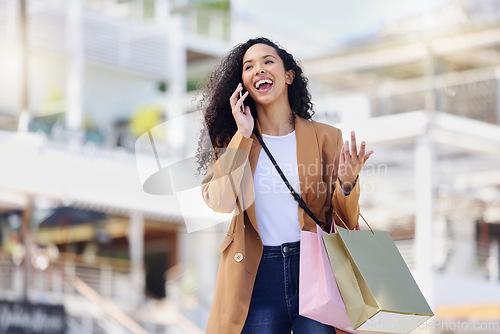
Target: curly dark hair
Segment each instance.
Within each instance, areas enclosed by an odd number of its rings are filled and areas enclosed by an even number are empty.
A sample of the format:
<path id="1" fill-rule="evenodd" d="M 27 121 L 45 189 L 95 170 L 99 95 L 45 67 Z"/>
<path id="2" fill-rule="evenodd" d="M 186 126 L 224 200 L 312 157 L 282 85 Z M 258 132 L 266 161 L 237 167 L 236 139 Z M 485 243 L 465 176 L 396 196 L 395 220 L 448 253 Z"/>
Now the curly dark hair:
<path id="1" fill-rule="evenodd" d="M 285 71 L 293 70 L 296 74 L 293 83 L 288 86 L 288 96 L 293 118 L 297 116 L 309 120 L 314 114 L 311 96 L 307 88 L 308 81 L 299 65 L 292 55 L 270 40 L 263 37 L 258 37 L 241 44 L 236 45 L 222 61 L 218 67 L 208 78 L 205 84 L 199 108 L 204 111 L 204 119 L 205 125 L 201 132 L 196 156 L 199 164 L 198 172 L 205 171 L 212 158 L 217 158 L 217 154 L 214 155 L 214 149 L 226 147 L 238 129 L 233 116 L 229 100 L 238 85 L 242 81 L 243 59 L 244 55 L 249 48 L 256 44 L 265 44 L 274 48 L 284 64 Z M 250 106 L 253 118 L 258 119 L 253 99 L 248 95 L 245 101 L 245 105 Z"/>

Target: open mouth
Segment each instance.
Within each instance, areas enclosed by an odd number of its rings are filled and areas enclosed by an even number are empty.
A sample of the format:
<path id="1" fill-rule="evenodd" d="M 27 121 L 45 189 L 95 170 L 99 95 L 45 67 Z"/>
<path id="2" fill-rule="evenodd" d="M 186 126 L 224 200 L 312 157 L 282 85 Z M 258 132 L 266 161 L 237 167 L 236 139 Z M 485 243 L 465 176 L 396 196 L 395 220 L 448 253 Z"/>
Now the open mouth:
<path id="1" fill-rule="evenodd" d="M 257 90 L 262 91 L 266 91 L 270 89 L 274 82 L 269 79 L 260 79 L 262 80 L 258 80 L 254 85 Z"/>

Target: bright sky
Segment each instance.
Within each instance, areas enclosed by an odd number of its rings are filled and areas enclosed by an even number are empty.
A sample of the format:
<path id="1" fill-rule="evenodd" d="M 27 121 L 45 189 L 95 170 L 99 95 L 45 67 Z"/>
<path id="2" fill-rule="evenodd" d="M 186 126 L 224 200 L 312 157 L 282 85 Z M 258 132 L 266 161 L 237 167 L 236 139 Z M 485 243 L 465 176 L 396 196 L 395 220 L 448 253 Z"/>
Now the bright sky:
<path id="1" fill-rule="evenodd" d="M 451 0 L 346 0 L 342 1 L 336 0 L 253 0 L 249 1 L 241 0 L 233 0 L 233 6 L 238 6 L 237 11 L 250 18 L 258 18 L 266 23 L 299 32 L 313 34 L 328 39 L 335 44 L 353 37 L 360 36 L 373 31 L 383 23 L 413 14 L 421 13 L 450 1 Z"/>

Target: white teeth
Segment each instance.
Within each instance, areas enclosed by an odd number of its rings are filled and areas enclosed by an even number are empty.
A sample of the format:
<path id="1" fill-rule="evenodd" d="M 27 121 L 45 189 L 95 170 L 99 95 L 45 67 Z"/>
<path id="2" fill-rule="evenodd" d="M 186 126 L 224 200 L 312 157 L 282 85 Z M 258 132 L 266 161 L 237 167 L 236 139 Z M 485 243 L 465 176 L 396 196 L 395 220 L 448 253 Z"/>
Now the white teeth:
<path id="1" fill-rule="evenodd" d="M 273 82 L 271 80 L 267 79 L 261 79 L 263 80 L 259 80 L 255 85 L 256 89 L 259 89 L 260 85 L 263 84 L 267 83 L 269 84 L 273 84 Z"/>

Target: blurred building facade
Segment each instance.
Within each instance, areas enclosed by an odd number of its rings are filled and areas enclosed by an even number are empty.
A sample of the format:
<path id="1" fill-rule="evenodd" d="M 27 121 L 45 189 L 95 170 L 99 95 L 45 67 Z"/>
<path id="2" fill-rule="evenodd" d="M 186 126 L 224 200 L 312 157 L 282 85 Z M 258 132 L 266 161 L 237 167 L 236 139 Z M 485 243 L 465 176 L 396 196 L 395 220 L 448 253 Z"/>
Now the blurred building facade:
<path id="1" fill-rule="evenodd" d="M 175 198 L 148 195 L 143 191 L 135 156 L 145 153 L 135 144 L 139 135 L 166 120 L 193 111 L 196 106 L 192 101 L 197 87 L 209 70 L 229 48 L 229 4 L 225 2 L 208 3 L 161 1 L 28 1 L 0 0 L 0 85 L 1 151 L 5 161 L 0 178 L 2 257 L 1 300 L 64 305 L 68 333 L 164 332 L 201 333 L 206 320 L 210 301 L 199 312 L 198 281 L 207 273 L 198 269 L 205 261 L 196 250 L 191 251 L 194 237 L 187 235 Z M 179 155 L 183 148 L 170 149 L 159 141 L 159 154 L 168 161 Z M 195 306 L 187 306 L 180 312 L 180 299 Z M 210 291 L 202 292 L 200 297 L 210 296 Z M 208 278 L 206 286 L 214 282 Z"/>
<path id="2" fill-rule="evenodd" d="M 391 232 L 424 293 L 431 302 L 439 318 L 470 321 L 498 321 L 500 307 L 497 297 L 500 293 L 499 275 L 500 179 L 500 97 L 500 4 L 496 1 L 452 1 L 429 12 L 385 24 L 373 35 L 336 49 L 331 55 L 305 62 L 305 70 L 311 80 L 316 103 L 317 119 L 339 125 L 345 132 L 355 130 L 376 152 L 364 170 L 361 210 L 374 226 Z M 499 331 L 498 327 L 489 328 L 490 332 Z M 463 328 L 454 332 L 468 332 Z"/>
<path id="3" fill-rule="evenodd" d="M 197 111 L 197 87 L 232 45 L 248 37 L 265 34 L 266 30 L 236 10 L 230 1 L 211 2 L 152 0 L 127 1 L 111 0 L 27 0 L 25 16 L 21 15 L 22 1 L 0 0 L 0 149 L 4 162 L 0 177 L 1 232 L 2 236 L 0 299 L 10 301 L 24 299 L 33 302 L 65 305 L 69 332 L 177 332 L 194 333 L 203 331 L 209 312 L 218 263 L 218 245 L 225 233 L 225 224 L 188 234 L 178 203 L 173 195 L 153 196 L 142 191 L 143 177 L 137 177 L 139 156 L 155 161 L 150 145 L 138 145 L 137 138 L 161 123 Z M 315 106 L 315 119 L 340 127 L 346 136 L 352 129 L 376 151 L 363 173 L 361 210 L 375 229 L 389 230 L 427 297 L 442 319 L 495 320 L 500 316 L 499 250 L 500 230 L 500 5 L 494 0 L 455 1 L 427 13 L 388 23 L 373 35 L 303 60 Z M 196 124 L 185 123 L 183 128 L 170 129 L 172 142 L 157 140 L 156 147 L 162 167 L 184 157 L 196 147 Z M 291 49 L 326 49 L 316 43 L 296 38 Z M 21 55 L 24 48 L 29 56 L 24 67 Z M 271 38 L 278 39 L 287 32 L 277 32 Z M 23 26 L 26 30 L 26 44 L 22 43 Z M 441 328 L 433 327 L 435 333 L 447 332 Z"/>

